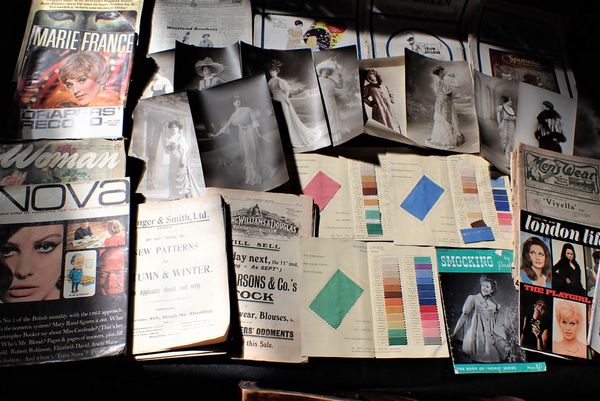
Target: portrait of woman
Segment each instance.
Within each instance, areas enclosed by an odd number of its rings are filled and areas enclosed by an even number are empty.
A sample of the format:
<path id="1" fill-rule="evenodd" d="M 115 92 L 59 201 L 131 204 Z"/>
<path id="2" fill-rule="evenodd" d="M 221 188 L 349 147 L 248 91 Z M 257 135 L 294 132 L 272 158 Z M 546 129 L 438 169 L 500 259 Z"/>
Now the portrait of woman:
<path id="1" fill-rule="evenodd" d="M 578 338 L 584 336 L 583 332 L 585 324 L 582 317 L 584 317 L 581 305 L 573 302 L 560 299 L 555 300 L 555 327 L 558 326 L 559 333 L 555 333 L 554 337 L 555 339 L 552 344 L 552 351 L 558 354 L 582 358 L 585 358 L 587 353 L 587 347 L 585 343 Z M 560 336 L 555 335 L 560 333 Z"/>
<path id="2" fill-rule="evenodd" d="M 365 104 L 371 108 L 371 118 L 380 123 L 397 132 L 401 132 L 398 120 L 392 108 L 394 101 L 393 95 L 387 86 L 382 81 L 381 76 L 377 70 L 373 69 L 367 69 L 365 78 L 366 82 L 363 87 L 362 99 Z"/>
<path id="3" fill-rule="evenodd" d="M 125 245 L 126 241 L 125 234 L 122 224 L 117 220 L 110 220 L 107 224 L 107 230 L 110 236 L 104 240 L 103 244 L 105 247 Z"/>
<path id="4" fill-rule="evenodd" d="M 562 248 L 560 259 L 552 268 L 553 284 L 553 288 L 558 291 L 562 291 L 579 295 L 586 295 L 585 289 L 583 288 L 582 281 L 582 271 L 576 259 L 575 250 L 572 244 L 568 243 L 565 243 Z"/>
<path id="5" fill-rule="evenodd" d="M 337 91 L 343 88 L 344 83 L 340 65 L 330 59 L 320 62 L 316 67 L 316 70 L 324 101 L 330 128 L 332 136 L 340 136 L 339 130 L 341 126 L 337 103 L 335 97 L 336 91 Z"/>
<path id="6" fill-rule="evenodd" d="M 563 133 L 561 116 L 554 108 L 554 104 L 547 100 L 542 102 L 543 107 L 544 109 L 537 115 L 537 127 L 535 133 L 535 137 L 538 141 L 540 148 L 562 153 L 562 149 L 560 143 L 566 142 L 566 138 Z"/>
<path id="7" fill-rule="evenodd" d="M 506 96 L 501 96 L 502 104 L 497 107 L 496 114 L 496 121 L 497 119 L 499 133 L 505 156 L 506 164 L 508 167 L 510 163 L 510 153 L 513 149 L 514 143 L 514 138 L 516 127 L 516 113 L 513 108 L 512 99 Z"/>
<path id="8" fill-rule="evenodd" d="M 242 151 L 243 159 L 243 167 L 245 174 L 245 179 L 244 184 L 251 185 L 259 185 L 273 176 L 276 172 L 274 168 L 266 163 L 261 141 L 270 142 L 269 140 L 261 136 L 259 129 L 260 125 L 254 116 L 254 113 L 251 108 L 242 106 L 241 96 L 233 96 L 233 102 L 234 110 L 230 117 L 220 130 L 215 134 L 209 136 L 214 137 L 227 133 L 231 133 L 231 127 L 237 127 L 239 136 L 239 143 Z"/>
<path id="9" fill-rule="evenodd" d="M 425 142 L 429 146 L 444 149 L 452 149 L 457 147 L 465 142 L 465 136 L 459 131 L 458 117 L 454 102 L 454 91 L 458 84 L 453 74 L 449 73 L 442 66 L 436 66 L 432 72 L 434 81 L 435 99 L 433 121 L 433 127 L 431 135 Z"/>
<path id="10" fill-rule="evenodd" d="M 186 197 L 190 197 L 192 189 L 191 176 L 188 167 L 187 158 L 188 146 L 187 142 L 181 132 L 183 128 L 183 124 L 176 120 L 172 120 L 167 125 L 168 130 L 164 142 L 164 146 L 170 157 L 169 168 L 169 199 L 176 199 Z"/>
<path id="11" fill-rule="evenodd" d="M 507 350 L 501 351 L 498 346 L 505 343 L 496 337 L 495 324 L 497 315 L 500 310 L 500 306 L 496 301 L 494 297 L 497 288 L 496 281 L 482 274 L 479 280 L 479 289 L 477 294 L 468 295 L 463 305 L 461 314 L 450 337 L 457 339 L 462 339 L 462 351 L 471 358 L 472 361 L 486 363 L 501 362 L 506 354 Z"/>
<path id="12" fill-rule="evenodd" d="M 268 86 L 272 96 L 273 100 L 281 104 L 289 135 L 292 146 L 300 148 L 316 144 L 323 136 L 326 132 L 319 127 L 311 128 L 305 125 L 300 119 L 290 99 L 291 96 L 299 94 L 303 90 L 292 90 L 288 82 L 279 76 L 282 64 L 277 60 L 273 60 L 268 67 Z"/>
<path id="13" fill-rule="evenodd" d="M 59 299 L 60 295 L 62 257 L 64 234 L 64 227 L 61 223 L 60 224 L 46 225 L 19 227 L 3 227 L 0 231 L 0 244 L 1 248 L 0 263 L 12 273 L 12 281 L 6 291 L 0 295 L 3 302 L 9 303 L 18 302 L 26 302 Z"/>
<path id="14" fill-rule="evenodd" d="M 295 20 L 294 27 L 288 28 L 287 32 L 288 38 L 286 46 L 286 49 L 306 48 L 305 43 L 303 39 L 303 22 L 300 20 Z"/>
<path id="15" fill-rule="evenodd" d="M 538 298 L 533 304 L 532 308 L 524 315 L 521 328 L 520 342 L 522 346 L 542 351 L 549 351 L 550 330 L 549 332 L 550 325 L 548 317 L 548 306 L 546 302 L 543 298 Z"/>
<path id="16" fill-rule="evenodd" d="M 549 249 L 543 241 L 536 237 L 530 237 L 524 242 L 522 247 L 520 275 L 521 281 L 526 284 L 531 284 L 547 288 L 551 288 L 552 278 L 552 269 L 550 253 Z"/>
<path id="17" fill-rule="evenodd" d="M 84 52 L 82 53 L 74 53 L 66 57 L 59 69 L 59 78 L 63 86 L 54 93 L 47 101 L 46 107 L 84 107 L 118 105 L 122 104 L 119 92 L 105 88 L 111 72 L 108 63 L 103 57 L 96 53 L 90 52 Z"/>
<path id="18" fill-rule="evenodd" d="M 207 57 L 195 63 L 196 73 L 203 78 L 199 82 L 198 89 L 201 90 L 205 89 L 221 84 L 225 82 L 225 81 L 217 75 L 221 74 L 224 70 L 224 65 L 220 63 L 213 61 L 211 57 Z"/>

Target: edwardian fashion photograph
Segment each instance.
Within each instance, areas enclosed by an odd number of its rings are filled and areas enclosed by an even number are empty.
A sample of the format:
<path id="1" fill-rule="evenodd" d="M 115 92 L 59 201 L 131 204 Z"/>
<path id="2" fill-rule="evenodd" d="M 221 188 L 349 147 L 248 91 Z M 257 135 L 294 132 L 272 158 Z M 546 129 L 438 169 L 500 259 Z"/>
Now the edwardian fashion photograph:
<path id="1" fill-rule="evenodd" d="M 142 160 L 146 162 L 146 168 L 137 189 L 137 193 L 142 193 L 147 199 L 164 200 L 171 200 L 198 196 L 205 186 L 202 166 L 195 136 L 194 125 L 189 107 L 187 94 L 183 91 L 171 94 L 145 99 L 139 102 L 134 112 L 134 124 L 129 155 Z"/>
<path id="2" fill-rule="evenodd" d="M 467 153 L 474 153 L 479 152 L 479 132 L 473 94 L 473 84 L 468 64 L 464 61 L 449 61 L 437 60 L 422 56 L 407 49 L 405 53 L 406 65 L 406 100 L 407 136 L 419 145 L 444 150 Z"/>
<path id="3" fill-rule="evenodd" d="M 211 47 L 198 47 L 177 42 L 175 52 L 174 75 L 174 90 L 187 89 L 196 89 L 201 90 L 216 86 L 242 77 L 241 70 L 241 64 L 239 54 L 239 45 L 236 43 L 226 47 L 213 48 Z"/>
<path id="4" fill-rule="evenodd" d="M 519 87 L 519 102 L 516 112 L 517 118 L 515 137 L 515 142 L 521 142 L 533 146 L 569 155 L 573 155 L 574 142 L 575 122 L 577 110 L 577 100 L 548 90 L 520 82 Z"/>
<path id="5" fill-rule="evenodd" d="M 189 91 L 190 101 L 207 186 L 239 189 L 270 190 L 286 182 L 288 178 L 279 131 L 270 99 L 269 90 L 264 76 L 259 75 L 234 81 L 212 88 L 201 91 Z M 222 105 L 215 109 L 214 104 Z"/>
<path id="6" fill-rule="evenodd" d="M 356 46 L 346 46 L 314 53 L 313 57 L 327 116 L 333 146 L 346 142 L 363 132 L 363 121 L 361 113 L 361 99 L 358 69 L 358 63 L 356 59 Z"/>
<path id="7" fill-rule="evenodd" d="M 318 149 L 331 145 L 325 114 L 317 77 L 310 49 L 284 50 L 266 50 L 242 43 L 242 58 L 244 62 L 244 76 L 264 73 L 267 78 L 268 86 L 280 124 L 280 130 L 285 137 L 284 146 L 291 146 L 293 152 L 304 152 Z"/>
<path id="8" fill-rule="evenodd" d="M 474 70 L 474 94 L 480 133 L 481 149 L 481 155 L 493 164 L 501 171 L 505 173 L 510 173 L 510 153 L 514 148 L 516 144 L 515 138 L 516 126 L 518 116 L 517 111 L 519 101 L 518 96 L 518 82 L 489 76 Z"/>

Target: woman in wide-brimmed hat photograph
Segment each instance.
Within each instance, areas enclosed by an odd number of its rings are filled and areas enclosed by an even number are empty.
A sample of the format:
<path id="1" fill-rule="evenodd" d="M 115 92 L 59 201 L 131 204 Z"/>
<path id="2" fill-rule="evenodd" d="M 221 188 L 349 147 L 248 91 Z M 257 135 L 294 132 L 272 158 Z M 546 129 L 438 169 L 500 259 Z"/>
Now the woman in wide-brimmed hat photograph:
<path id="1" fill-rule="evenodd" d="M 217 75 L 221 74 L 224 70 L 224 65 L 213 60 L 209 56 L 203 59 L 196 62 L 195 66 L 197 74 L 202 77 L 199 83 L 198 89 L 201 90 L 209 88 L 224 83 L 224 80 Z"/>

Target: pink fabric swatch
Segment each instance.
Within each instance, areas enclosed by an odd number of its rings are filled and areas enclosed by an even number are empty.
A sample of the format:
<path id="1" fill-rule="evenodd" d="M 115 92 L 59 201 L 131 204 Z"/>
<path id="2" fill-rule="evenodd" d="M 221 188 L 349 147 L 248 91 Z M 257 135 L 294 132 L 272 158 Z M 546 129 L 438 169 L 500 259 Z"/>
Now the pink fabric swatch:
<path id="1" fill-rule="evenodd" d="M 321 212 L 323 211 L 341 187 L 341 185 L 323 172 L 319 171 L 303 189 L 303 193 L 313 197 L 315 204 L 317 204 Z"/>

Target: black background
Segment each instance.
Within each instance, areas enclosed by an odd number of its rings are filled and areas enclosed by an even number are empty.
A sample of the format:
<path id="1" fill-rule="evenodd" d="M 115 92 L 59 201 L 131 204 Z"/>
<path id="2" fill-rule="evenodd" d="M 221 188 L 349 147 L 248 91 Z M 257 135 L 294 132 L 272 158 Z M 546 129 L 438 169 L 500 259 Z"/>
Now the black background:
<path id="1" fill-rule="evenodd" d="M 547 358 L 548 372 L 535 374 L 479 375 L 454 376 L 450 359 L 379 360 L 311 359 L 310 363 L 293 365 L 198 358 L 147 363 L 138 363 L 124 356 L 91 361 L 22 367 L 0 367 L 0 396 L 4 399 L 15 397 L 58 397 L 71 400 L 86 397 L 126 397 L 163 396 L 180 397 L 186 392 L 192 399 L 207 400 L 239 400 L 238 385 L 239 380 L 252 380 L 264 387 L 331 394 L 359 398 L 362 391 L 375 391 L 407 396 L 418 400 L 449 399 L 467 399 L 476 400 L 501 396 L 512 396 L 528 399 L 598 399 L 600 365 L 599 361 L 575 361 Z M 589 0 L 536 0 L 516 1 L 569 17 L 568 49 L 579 90 L 579 97 L 598 105 L 600 82 L 597 63 L 591 61 L 600 51 L 600 2 Z M 9 119 L 9 108 L 14 90 L 11 81 L 30 5 L 28 0 L 5 1 L 1 25 L 4 66 L 3 73 L 2 119 L 6 124 Z M 147 48 L 153 0 L 145 0 L 139 45 L 137 49 L 126 111 L 128 117 L 153 71 L 153 62 L 144 56 Z M 389 142 L 362 135 L 349 144 L 376 146 L 390 146 Z M 127 171 L 133 183 L 140 173 L 140 165 L 131 161 Z M 130 136 L 131 119 L 124 123 L 124 136 Z M 345 6 L 350 2 L 340 0 Z"/>

